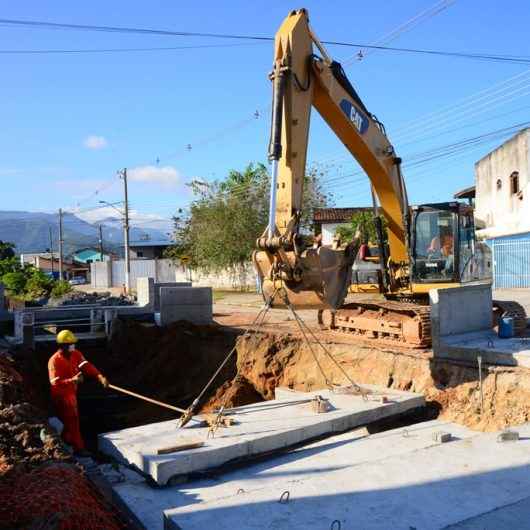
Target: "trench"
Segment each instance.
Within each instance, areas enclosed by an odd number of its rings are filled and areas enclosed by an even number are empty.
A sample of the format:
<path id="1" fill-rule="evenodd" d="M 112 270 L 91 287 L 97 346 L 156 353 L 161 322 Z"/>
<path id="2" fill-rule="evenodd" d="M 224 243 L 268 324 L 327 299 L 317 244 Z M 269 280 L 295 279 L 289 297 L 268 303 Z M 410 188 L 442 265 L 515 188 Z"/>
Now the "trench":
<path id="1" fill-rule="evenodd" d="M 324 389 L 324 381 L 306 344 L 293 334 L 259 333 L 240 338 L 240 331 L 216 326 L 196 326 L 181 322 L 162 329 L 148 323 L 118 321 L 108 344 L 84 344 L 82 351 L 114 384 L 183 408 L 188 407 L 233 346 L 237 343 L 237 353 L 225 367 L 201 403 L 202 410 L 210 410 L 223 405 L 230 407 L 273 399 L 276 386 L 284 386 L 297 390 Z M 481 412 L 477 367 L 435 360 L 429 352 L 400 352 L 355 345 L 328 342 L 326 346 L 353 380 L 361 384 L 374 384 L 390 389 L 407 390 L 424 394 L 427 406 L 369 426 L 369 432 L 377 432 L 437 418 L 462 424 L 479 431 L 493 431 L 530 421 L 530 369 L 484 366 L 483 379 L 484 408 Z M 80 387 L 79 400 L 82 430 L 89 449 L 96 450 L 98 433 L 177 418 L 178 414 L 151 404 L 101 388 L 97 383 L 88 381 Z M 49 346 L 38 349 L 27 369 L 33 373 L 34 388 L 46 408 L 53 414 L 47 395 L 46 361 L 54 350 Z M 322 357 L 321 363 L 326 373 L 334 382 L 345 383 L 344 377 L 332 363 Z"/>

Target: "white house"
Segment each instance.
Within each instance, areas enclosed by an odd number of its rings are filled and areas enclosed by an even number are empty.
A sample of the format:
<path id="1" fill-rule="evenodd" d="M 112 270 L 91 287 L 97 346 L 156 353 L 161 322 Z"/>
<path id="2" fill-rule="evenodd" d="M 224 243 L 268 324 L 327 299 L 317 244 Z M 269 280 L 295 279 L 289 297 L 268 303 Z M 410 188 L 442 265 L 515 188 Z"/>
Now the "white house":
<path id="1" fill-rule="evenodd" d="M 495 288 L 530 288 L 530 190 L 528 186 L 530 177 L 530 129 L 525 128 L 475 163 L 475 217 L 478 237 L 484 238 L 492 248 L 493 260 L 494 284 Z"/>
<path id="2" fill-rule="evenodd" d="M 525 239 L 530 237 L 530 192 L 528 188 L 530 163 L 530 128 L 522 130 L 478 161 L 475 165 L 475 216 L 477 220 L 477 226 L 483 227 L 478 231 L 478 235 L 487 239 Z"/>
<path id="3" fill-rule="evenodd" d="M 322 234 L 322 244 L 327 245 L 332 243 L 336 231 L 339 226 L 345 226 L 349 225 L 354 214 L 367 211 L 372 211 L 372 208 L 366 207 L 350 207 L 346 208 L 319 208 L 314 210 L 313 222 L 315 234 Z"/>

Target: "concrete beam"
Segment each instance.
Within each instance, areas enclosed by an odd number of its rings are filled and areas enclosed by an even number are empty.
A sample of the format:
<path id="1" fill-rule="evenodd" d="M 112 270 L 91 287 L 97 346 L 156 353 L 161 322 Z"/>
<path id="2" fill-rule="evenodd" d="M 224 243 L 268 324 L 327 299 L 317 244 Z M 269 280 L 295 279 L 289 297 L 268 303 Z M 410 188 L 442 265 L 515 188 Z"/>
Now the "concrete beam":
<path id="1" fill-rule="evenodd" d="M 332 393 L 327 390 L 298 394 L 294 400 L 275 400 L 236 408 L 231 415 L 236 423 L 230 427 L 219 429 L 215 438 L 207 439 L 208 429 L 204 427 L 193 427 L 193 423 L 178 431 L 175 421 L 162 422 L 99 435 L 98 440 L 99 450 L 121 462 L 131 464 L 152 477 L 158 484 L 163 485 L 172 477 L 214 468 L 236 459 L 243 459 L 294 445 L 321 436 L 341 432 L 423 406 L 425 402 L 423 396 L 409 392 L 379 389 L 388 399 L 388 403 L 382 404 L 379 395 L 373 394 L 366 401 L 360 396 Z M 206 446 L 157 457 L 157 450 L 190 439 L 205 439 Z M 329 399 L 333 409 L 325 413 L 314 413 L 310 402 L 299 403 L 300 398 L 310 399 L 317 395 Z"/>
<path id="2" fill-rule="evenodd" d="M 438 445 L 432 441 L 435 427 L 431 426 L 422 434 L 422 423 L 409 428 L 390 431 L 359 439 L 354 438 L 352 433 L 302 449 L 298 455 L 289 455 L 233 473 L 226 480 L 204 481 L 173 491 L 175 507 L 164 510 L 166 530 L 196 530 L 213 527 L 217 530 L 280 528 L 299 530 L 332 528 L 333 521 L 340 521 L 333 528 L 375 530 L 420 528 L 426 530 L 477 528 L 492 530 L 527 527 L 530 510 L 528 503 L 530 484 L 530 425 L 518 426 L 522 438 L 519 442 L 497 443 L 497 433 L 459 434 L 450 425 L 442 428 L 454 434 L 455 441 Z M 289 492 L 289 502 L 279 503 L 280 496 L 285 491 Z M 431 442 L 425 436 L 428 432 Z"/>

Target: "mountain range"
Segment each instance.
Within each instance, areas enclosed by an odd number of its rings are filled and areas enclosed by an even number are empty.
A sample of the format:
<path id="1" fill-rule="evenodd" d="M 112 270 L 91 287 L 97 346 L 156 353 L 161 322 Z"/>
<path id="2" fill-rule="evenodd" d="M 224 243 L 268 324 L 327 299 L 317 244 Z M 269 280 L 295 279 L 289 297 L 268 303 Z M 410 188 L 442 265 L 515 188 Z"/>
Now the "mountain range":
<path id="1" fill-rule="evenodd" d="M 52 241 L 51 248 L 56 252 L 58 251 L 59 229 L 59 218 L 57 213 L 52 214 L 48 213 L 19 211 L 0 211 L 0 240 L 14 243 L 17 254 L 44 252 L 50 249 L 50 231 Z M 90 223 L 71 213 L 64 212 L 63 217 L 63 230 L 64 252 L 66 256 L 78 249 L 86 247 L 99 247 L 99 226 L 102 225 L 103 245 L 104 249 L 119 253 L 123 244 L 123 231 L 121 219 L 111 217 L 94 223 Z M 129 232 L 130 242 L 155 240 L 159 241 L 168 239 L 166 232 L 152 228 L 143 228 L 131 227 Z"/>

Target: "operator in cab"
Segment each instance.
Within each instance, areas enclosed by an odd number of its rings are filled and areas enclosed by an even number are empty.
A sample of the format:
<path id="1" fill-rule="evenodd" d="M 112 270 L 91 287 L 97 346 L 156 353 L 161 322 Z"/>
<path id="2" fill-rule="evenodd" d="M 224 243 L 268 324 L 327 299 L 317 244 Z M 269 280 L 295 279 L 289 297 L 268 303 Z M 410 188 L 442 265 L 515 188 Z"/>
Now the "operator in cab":
<path id="1" fill-rule="evenodd" d="M 97 368 L 84 358 L 83 354 L 76 348 L 77 338 L 71 330 L 63 330 L 58 333 L 56 339 L 59 348 L 50 358 L 48 364 L 49 379 L 51 386 L 51 397 L 58 416 L 64 426 L 62 434 L 63 441 L 72 446 L 74 453 L 79 456 L 85 456 L 89 454 L 85 449 L 84 442 L 81 435 L 80 428 L 77 394 L 78 385 L 82 382 L 84 376 L 97 379 L 102 386 L 108 387 L 108 380 L 101 374 Z"/>
<path id="2" fill-rule="evenodd" d="M 449 231 L 441 232 L 439 237 L 437 236 L 433 238 L 430 245 L 426 251 L 430 254 L 437 255 L 445 258 L 445 263 L 444 272 L 449 275 L 453 273 L 454 259 L 454 239 L 453 234 Z"/>

